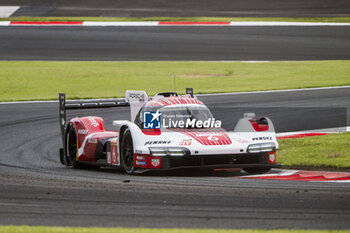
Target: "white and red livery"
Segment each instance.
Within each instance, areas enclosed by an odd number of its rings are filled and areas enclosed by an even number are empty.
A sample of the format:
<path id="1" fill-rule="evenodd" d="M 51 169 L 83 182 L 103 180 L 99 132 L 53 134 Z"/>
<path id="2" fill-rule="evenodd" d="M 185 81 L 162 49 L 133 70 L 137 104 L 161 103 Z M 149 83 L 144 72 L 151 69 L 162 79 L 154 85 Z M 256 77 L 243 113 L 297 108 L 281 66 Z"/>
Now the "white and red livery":
<path id="1" fill-rule="evenodd" d="M 246 172 L 257 173 L 262 173 L 282 165 L 276 164 L 276 151 L 278 147 L 274 127 L 270 119 L 265 117 L 255 119 L 255 114 L 244 114 L 243 118 L 238 121 L 233 131 L 227 131 L 220 127 L 213 127 L 215 122 L 209 109 L 200 101 L 191 95 L 178 96 L 175 92 L 160 93 L 150 99 L 144 91 L 127 91 L 125 102 L 107 101 L 66 103 L 64 94 L 60 94 L 60 119 L 63 147 L 60 151 L 60 159 L 62 164 L 76 168 L 86 165 L 117 167 L 123 168 L 128 174 L 149 170 L 165 170 L 183 168 L 203 168 L 207 169 L 228 168 L 243 168 Z M 103 119 L 95 116 L 77 117 L 66 123 L 66 109 L 126 106 L 130 105 L 131 121 L 121 120 L 112 121 L 116 130 L 110 131 L 106 130 Z M 144 112 L 155 112 L 162 116 L 164 124 L 159 128 L 144 128 Z M 191 122 L 196 120 L 208 123 L 208 127 L 184 127 L 181 120 Z"/>

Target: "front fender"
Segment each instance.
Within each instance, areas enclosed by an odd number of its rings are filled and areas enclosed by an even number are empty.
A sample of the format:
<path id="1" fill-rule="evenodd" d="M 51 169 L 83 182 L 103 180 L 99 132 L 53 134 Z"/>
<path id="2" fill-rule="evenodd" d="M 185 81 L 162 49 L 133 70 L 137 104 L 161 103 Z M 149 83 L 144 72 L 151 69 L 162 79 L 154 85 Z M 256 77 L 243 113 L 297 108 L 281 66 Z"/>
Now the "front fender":
<path id="1" fill-rule="evenodd" d="M 126 128 L 129 128 L 130 131 L 132 136 L 134 150 L 138 148 L 139 146 L 144 145 L 146 138 L 142 131 L 135 123 L 128 121 L 113 121 L 113 125 L 117 128 L 117 131 L 119 131 L 120 139 L 119 137 L 119 141 L 120 143 L 124 132 Z"/>

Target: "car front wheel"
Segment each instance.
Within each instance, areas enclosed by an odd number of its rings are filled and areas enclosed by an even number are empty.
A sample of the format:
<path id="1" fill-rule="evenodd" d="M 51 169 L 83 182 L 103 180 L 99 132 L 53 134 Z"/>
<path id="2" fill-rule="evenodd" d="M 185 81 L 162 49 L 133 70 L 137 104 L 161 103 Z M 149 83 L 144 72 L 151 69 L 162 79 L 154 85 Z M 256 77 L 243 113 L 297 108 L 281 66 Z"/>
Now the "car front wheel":
<path id="1" fill-rule="evenodd" d="M 127 128 L 124 132 L 121 142 L 121 158 L 124 169 L 127 172 L 125 173 L 131 174 L 135 171 L 134 164 L 134 153 L 132 136 L 130 130 Z"/>

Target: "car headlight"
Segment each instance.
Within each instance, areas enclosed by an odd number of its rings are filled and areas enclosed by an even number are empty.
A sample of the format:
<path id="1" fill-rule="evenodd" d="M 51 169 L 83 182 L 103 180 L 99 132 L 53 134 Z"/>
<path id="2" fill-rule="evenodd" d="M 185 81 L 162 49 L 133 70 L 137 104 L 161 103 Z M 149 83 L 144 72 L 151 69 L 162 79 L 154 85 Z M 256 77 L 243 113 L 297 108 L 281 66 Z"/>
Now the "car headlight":
<path id="1" fill-rule="evenodd" d="M 177 147 L 171 147 L 167 148 L 159 147 L 149 147 L 150 152 L 152 156 L 183 156 L 189 153 L 189 150 L 185 148 Z"/>
<path id="2" fill-rule="evenodd" d="M 275 143 L 271 142 L 272 143 L 267 143 L 255 144 L 249 145 L 247 150 L 249 154 L 250 153 L 255 153 L 268 152 L 276 150 L 276 146 Z"/>
<path id="3" fill-rule="evenodd" d="M 167 154 L 167 152 L 165 148 L 149 148 L 150 152 L 152 156 L 166 156 Z"/>

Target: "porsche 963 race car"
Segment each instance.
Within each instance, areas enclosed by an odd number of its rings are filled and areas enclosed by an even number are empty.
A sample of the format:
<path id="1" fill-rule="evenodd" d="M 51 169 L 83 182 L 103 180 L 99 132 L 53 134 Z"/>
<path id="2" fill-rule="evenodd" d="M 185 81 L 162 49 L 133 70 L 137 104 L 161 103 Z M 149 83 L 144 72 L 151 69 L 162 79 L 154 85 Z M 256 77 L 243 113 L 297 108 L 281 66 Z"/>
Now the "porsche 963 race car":
<path id="1" fill-rule="evenodd" d="M 151 98 L 143 91 L 127 91 L 125 100 L 115 101 L 80 101 L 70 102 L 66 101 L 64 92 L 59 94 L 59 112 L 62 141 L 62 147 L 60 151 L 60 160 L 62 164 L 78 168 L 86 165 L 116 167 L 123 168 L 129 174 L 150 170 L 165 170 L 183 168 L 200 168 L 209 169 L 232 168 L 241 168 L 250 173 L 264 173 L 273 168 L 282 167 L 276 161 L 276 151 L 278 147 L 274 127 L 270 119 L 266 117 L 255 118 L 255 114 L 251 113 L 245 114 L 237 123 L 233 131 L 227 131 L 221 126 L 221 122 L 215 119 L 209 109 L 193 95 L 193 88 L 187 88 L 186 95 L 180 96 L 173 92 L 166 92 L 160 93 Z M 71 109 L 117 107 L 130 106 L 131 120 L 113 120 L 114 131 L 106 130 L 103 119 L 97 116 L 75 117 L 66 123 L 66 111 Z"/>

